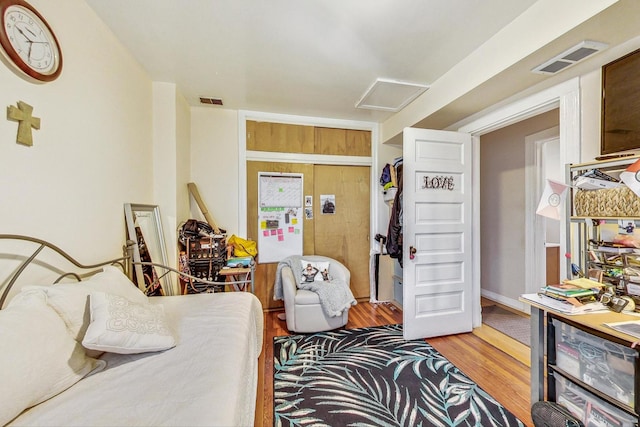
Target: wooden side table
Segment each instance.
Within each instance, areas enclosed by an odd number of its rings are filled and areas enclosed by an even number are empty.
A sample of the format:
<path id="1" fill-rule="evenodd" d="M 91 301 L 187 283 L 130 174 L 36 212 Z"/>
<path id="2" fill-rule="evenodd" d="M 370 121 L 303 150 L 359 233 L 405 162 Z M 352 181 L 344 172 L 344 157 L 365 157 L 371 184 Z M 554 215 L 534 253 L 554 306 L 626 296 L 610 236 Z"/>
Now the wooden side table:
<path id="1" fill-rule="evenodd" d="M 254 273 L 255 265 L 250 267 L 244 268 L 229 268 L 225 267 L 220 270 L 218 274 L 225 277 L 224 286 L 233 286 L 234 290 L 239 291 L 247 291 L 247 285 L 250 285 L 250 289 L 252 293 L 255 293 L 254 284 Z"/>

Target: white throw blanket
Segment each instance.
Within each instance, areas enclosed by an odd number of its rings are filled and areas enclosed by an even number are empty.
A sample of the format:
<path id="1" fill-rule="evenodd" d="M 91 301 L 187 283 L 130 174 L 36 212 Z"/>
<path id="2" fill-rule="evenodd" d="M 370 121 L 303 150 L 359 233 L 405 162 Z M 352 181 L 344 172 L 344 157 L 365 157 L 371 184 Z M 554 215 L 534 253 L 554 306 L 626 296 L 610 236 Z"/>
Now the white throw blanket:
<path id="1" fill-rule="evenodd" d="M 327 316 L 332 317 L 340 316 L 346 310 L 357 303 L 347 283 L 343 280 L 337 279 L 332 279 L 328 281 L 317 281 L 300 283 L 299 281 L 302 276 L 302 268 L 301 264 L 302 256 L 291 256 L 281 260 L 277 267 L 274 288 L 274 300 L 280 300 L 284 299 L 282 287 L 282 268 L 287 267 L 291 268 L 294 276 L 297 280 L 297 288 L 308 290 L 318 294 L 320 304 Z"/>

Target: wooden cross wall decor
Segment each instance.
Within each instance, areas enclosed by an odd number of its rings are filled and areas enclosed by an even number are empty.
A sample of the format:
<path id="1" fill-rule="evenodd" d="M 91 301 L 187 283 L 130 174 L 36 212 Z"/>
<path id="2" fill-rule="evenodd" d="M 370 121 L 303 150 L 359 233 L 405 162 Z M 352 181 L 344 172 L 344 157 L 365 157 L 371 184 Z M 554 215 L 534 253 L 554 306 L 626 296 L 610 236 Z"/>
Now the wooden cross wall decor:
<path id="1" fill-rule="evenodd" d="M 32 128 L 37 130 L 40 129 L 40 118 L 32 117 L 33 107 L 21 101 L 17 101 L 17 107 L 13 106 L 7 106 L 7 119 L 10 120 L 19 122 L 16 142 L 24 145 L 31 146 L 33 145 Z"/>

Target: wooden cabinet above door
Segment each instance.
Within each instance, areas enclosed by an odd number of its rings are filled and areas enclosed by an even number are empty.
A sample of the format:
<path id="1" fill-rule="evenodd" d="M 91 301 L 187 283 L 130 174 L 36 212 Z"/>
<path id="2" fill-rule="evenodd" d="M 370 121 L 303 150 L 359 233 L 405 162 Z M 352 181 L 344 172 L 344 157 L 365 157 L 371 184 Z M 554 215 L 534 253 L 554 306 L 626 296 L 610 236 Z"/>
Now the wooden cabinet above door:
<path id="1" fill-rule="evenodd" d="M 290 153 L 297 153 L 314 154 L 314 127 L 310 126 L 276 123 L 266 122 L 246 121 L 246 149 L 252 151 L 260 151 Z"/>
<path id="2" fill-rule="evenodd" d="M 371 133 L 368 131 L 315 127 L 315 146 L 314 154 L 352 156 L 371 156 Z"/>
<path id="3" fill-rule="evenodd" d="M 246 121 L 246 128 L 247 132 L 246 143 L 247 150 L 252 151 L 332 155 L 349 156 L 362 156 L 367 157 L 371 156 L 371 132 L 363 130 L 343 129 L 266 122 Z"/>

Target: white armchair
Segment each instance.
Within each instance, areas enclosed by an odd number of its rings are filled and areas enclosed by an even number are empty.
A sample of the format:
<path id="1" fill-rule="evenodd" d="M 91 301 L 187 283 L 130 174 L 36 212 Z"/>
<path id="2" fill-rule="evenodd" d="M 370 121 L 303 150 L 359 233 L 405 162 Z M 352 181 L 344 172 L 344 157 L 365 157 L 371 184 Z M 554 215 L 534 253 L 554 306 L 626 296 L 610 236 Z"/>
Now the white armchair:
<path id="1" fill-rule="evenodd" d="M 307 333 L 326 331 L 345 326 L 348 320 L 348 309 L 343 311 L 342 316 L 330 317 L 325 314 L 316 293 L 305 289 L 298 289 L 299 278 L 295 277 L 291 267 L 285 266 L 281 272 L 285 311 L 287 328 L 290 332 Z M 343 264 L 336 260 L 324 256 L 312 255 L 305 255 L 304 259 L 313 262 L 329 262 L 329 271 L 334 279 L 344 280 L 346 284 L 350 284 L 350 272 Z"/>

